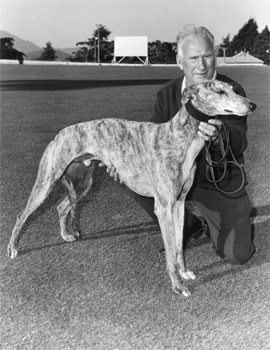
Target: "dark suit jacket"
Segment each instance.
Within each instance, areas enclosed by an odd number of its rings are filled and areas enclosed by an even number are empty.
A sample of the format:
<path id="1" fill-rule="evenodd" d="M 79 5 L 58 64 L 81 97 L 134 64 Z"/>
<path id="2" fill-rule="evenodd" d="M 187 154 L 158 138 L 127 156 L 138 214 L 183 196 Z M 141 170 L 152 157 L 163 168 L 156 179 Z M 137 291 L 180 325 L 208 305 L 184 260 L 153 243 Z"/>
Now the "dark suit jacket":
<path id="1" fill-rule="evenodd" d="M 158 91 L 153 114 L 151 121 L 157 123 L 163 123 L 168 121 L 175 116 L 181 107 L 181 92 L 183 77 L 179 77 L 172 80 L 167 83 Z M 244 161 L 243 153 L 247 147 L 247 138 L 246 134 L 247 130 L 247 117 L 229 116 L 220 116 L 221 120 L 226 124 L 230 132 L 231 145 L 234 155 L 239 163 L 243 163 Z M 197 186 L 212 190 L 216 190 L 213 184 L 206 179 L 206 170 L 205 151 L 203 150 L 197 158 L 197 170 L 194 183 L 195 188 Z M 229 165 L 229 167 L 225 177 L 219 184 L 222 189 L 228 191 L 232 191 L 238 188 L 241 183 L 242 178 L 239 169 L 234 166 Z M 246 97 L 245 91 L 242 86 L 225 75 L 217 74 L 217 79 L 228 83 L 233 86 L 233 90 L 240 95 Z M 221 173 L 221 169 L 217 173 L 217 178 Z"/>

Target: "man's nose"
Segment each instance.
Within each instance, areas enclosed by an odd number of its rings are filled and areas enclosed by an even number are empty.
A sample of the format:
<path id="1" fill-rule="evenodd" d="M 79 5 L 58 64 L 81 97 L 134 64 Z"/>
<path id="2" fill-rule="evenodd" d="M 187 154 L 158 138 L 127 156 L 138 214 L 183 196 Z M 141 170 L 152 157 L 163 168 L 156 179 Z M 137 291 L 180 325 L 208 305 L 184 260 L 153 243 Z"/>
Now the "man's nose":
<path id="1" fill-rule="evenodd" d="M 201 69 L 199 70 L 204 70 L 206 66 L 206 65 L 203 58 L 201 57 L 199 58 L 198 59 L 197 64 L 197 68 Z"/>

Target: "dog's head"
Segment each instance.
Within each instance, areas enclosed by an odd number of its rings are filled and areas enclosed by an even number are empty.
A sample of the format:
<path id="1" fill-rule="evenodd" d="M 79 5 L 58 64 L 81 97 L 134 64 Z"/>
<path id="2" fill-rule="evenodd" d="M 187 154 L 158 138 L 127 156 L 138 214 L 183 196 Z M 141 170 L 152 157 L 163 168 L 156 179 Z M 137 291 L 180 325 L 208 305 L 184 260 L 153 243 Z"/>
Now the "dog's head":
<path id="1" fill-rule="evenodd" d="M 183 105 L 189 102 L 195 109 L 208 116 L 227 115 L 234 115 L 243 116 L 248 114 L 256 109 L 256 104 L 246 98 L 236 94 L 233 90 L 232 86 L 224 82 L 216 80 L 210 80 L 195 86 L 191 86 L 185 89 L 182 95 L 182 103 Z"/>

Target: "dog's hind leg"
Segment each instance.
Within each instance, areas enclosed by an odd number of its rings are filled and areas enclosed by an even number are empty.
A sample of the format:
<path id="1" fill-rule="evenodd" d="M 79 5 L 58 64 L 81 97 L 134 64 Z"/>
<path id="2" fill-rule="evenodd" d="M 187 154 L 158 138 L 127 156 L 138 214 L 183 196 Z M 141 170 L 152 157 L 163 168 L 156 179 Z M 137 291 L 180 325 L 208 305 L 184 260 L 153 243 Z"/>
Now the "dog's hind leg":
<path id="1" fill-rule="evenodd" d="M 77 239 L 76 238 L 74 235 L 70 234 L 69 235 L 67 229 L 67 225 L 68 213 L 70 212 L 71 208 L 70 200 L 68 196 L 66 196 L 62 202 L 58 205 L 57 210 L 59 215 L 60 229 L 61 236 L 65 241 L 70 242 L 71 242 Z M 79 235 L 77 231 L 75 231 L 76 236 L 79 237 Z"/>
<path id="2" fill-rule="evenodd" d="M 93 183 L 93 177 L 94 165 L 89 166 L 85 166 L 84 163 L 72 163 L 68 168 L 66 172 L 62 178 L 62 182 L 66 187 L 68 191 L 68 196 L 59 204 L 57 208 L 59 216 L 61 235 L 63 239 L 69 242 L 75 241 L 78 236 L 79 238 L 79 228 L 78 221 L 76 215 L 76 207 L 78 202 L 87 194 L 91 187 Z M 71 234 L 68 234 L 67 224 L 69 212 L 70 214 L 71 222 L 75 235 Z"/>
<path id="3" fill-rule="evenodd" d="M 14 226 L 11 237 L 8 247 L 8 254 L 11 258 L 15 258 L 18 253 L 18 244 L 22 228 L 28 218 L 44 201 L 51 191 L 53 187 L 57 180 L 61 177 L 62 173 L 60 167 L 56 168 L 52 162 L 53 153 L 54 153 L 56 145 L 55 142 L 51 142 L 46 149 L 42 157 L 39 165 L 37 177 L 26 205 L 25 209 L 18 215 L 15 226 Z"/>
<path id="4" fill-rule="evenodd" d="M 51 191 L 55 182 L 53 178 L 46 176 L 46 178 L 41 178 L 39 175 L 32 190 L 26 206 L 24 210 L 19 214 L 17 218 L 16 223 L 13 229 L 11 238 L 8 247 L 8 254 L 11 258 L 15 258 L 18 253 L 18 244 L 22 228 L 29 216 L 40 206 Z"/>

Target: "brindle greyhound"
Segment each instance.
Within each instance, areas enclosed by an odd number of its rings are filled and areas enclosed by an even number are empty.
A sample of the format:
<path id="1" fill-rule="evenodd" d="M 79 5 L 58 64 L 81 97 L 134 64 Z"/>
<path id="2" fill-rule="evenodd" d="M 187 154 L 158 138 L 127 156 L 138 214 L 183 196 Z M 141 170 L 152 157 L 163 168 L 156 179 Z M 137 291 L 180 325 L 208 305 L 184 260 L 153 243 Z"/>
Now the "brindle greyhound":
<path id="1" fill-rule="evenodd" d="M 191 110 L 196 110 L 207 117 L 214 117 L 218 115 L 245 115 L 256 109 L 256 105 L 249 100 L 234 93 L 231 86 L 223 82 L 215 80 L 203 83 L 197 86 L 189 87 L 184 91 L 182 99 L 183 106 L 173 119 L 163 124 L 157 124 L 149 122 L 138 122 L 119 119 L 109 119 L 95 120 L 74 125 L 64 128 L 47 147 L 40 162 L 37 178 L 25 208 L 17 218 L 8 248 L 9 257 L 14 258 L 18 255 L 18 243 L 22 227 L 31 213 L 39 207 L 60 178 L 70 194 L 59 204 L 58 209 L 61 231 L 61 236 L 67 241 L 74 241 L 79 235 L 75 219 L 75 208 L 80 199 L 88 192 L 93 182 L 93 160 L 100 160 L 106 165 L 114 165 L 122 181 L 132 190 L 141 195 L 154 197 L 155 203 L 155 212 L 158 218 L 165 247 L 167 268 L 172 284 L 173 291 L 177 293 L 181 291 L 184 296 L 190 296 L 189 290 L 181 284 L 181 279 L 194 279 L 195 275 L 190 271 L 186 270 L 183 255 L 183 230 L 184 204 L 185 198 L 193 182 L 195 167 L 195 158 L 204 146 L 204 141 L 197 133 L 199 121 L 191 116 Z M 79 181 L 73 181 L 72 176 L 78 166 L 84 167 L 83 175 Z M 75 232 L 74 236 L 67 233 L 67 217 L 70 212 Z"/>

